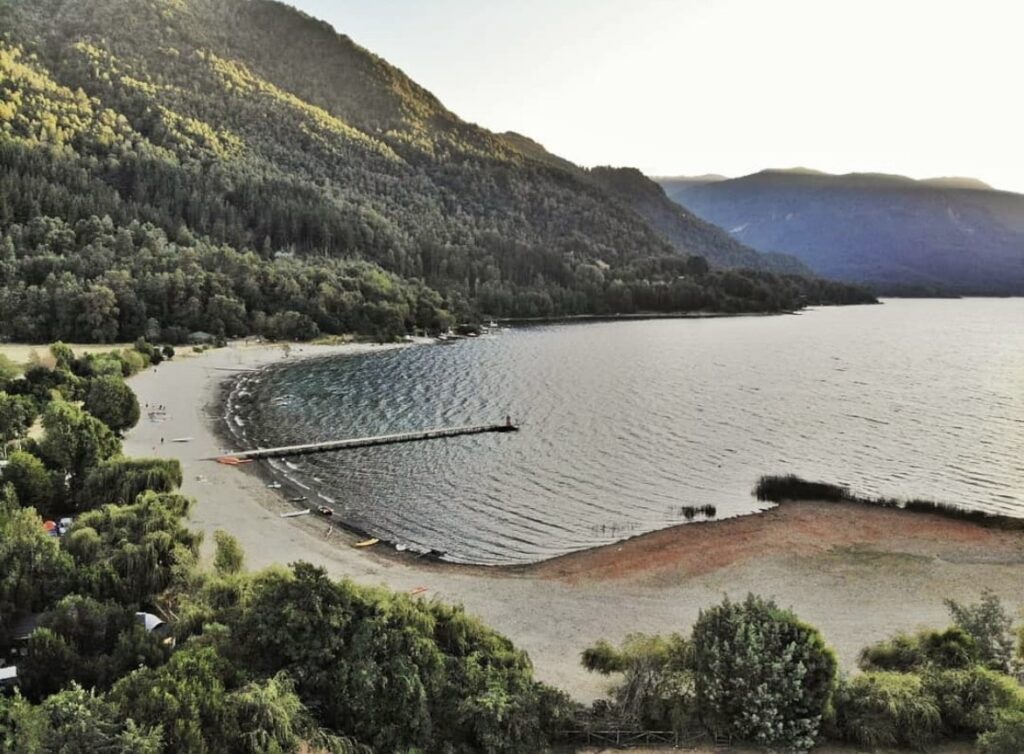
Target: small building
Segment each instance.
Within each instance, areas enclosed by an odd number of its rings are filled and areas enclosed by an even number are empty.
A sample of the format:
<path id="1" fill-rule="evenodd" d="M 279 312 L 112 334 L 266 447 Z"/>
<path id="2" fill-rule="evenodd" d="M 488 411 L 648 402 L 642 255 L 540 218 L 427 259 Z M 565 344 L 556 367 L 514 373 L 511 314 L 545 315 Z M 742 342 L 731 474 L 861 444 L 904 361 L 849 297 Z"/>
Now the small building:
<path id="1" fill-rule="evenodd" d="M 164 644 L 173 645 L 173 638 L 171 635 L 171 625 L 154 614 L 146 612 L 136 612 L 135 617 L 137 622 L 144 627 L 147 632 L 162 640 Z"/>
<path id="2" fill-rule="evenodd" d="M 27 656 L 29 640 L 33 632 L 40 626 L 43 615 L 39 613 L 32 613 L 22 617 L 15 622 L 11 630 L 11 639 L 10 650 L 5 658 L 0 657 L 0 663 L 4 662 L 15 663 L 21 658 Z"/>
<path id="3" fill-rule="evenodd" d="M 18 685 L 18 675 L 17 666 L 0 666 L 0 693 L 8 689 L 12 689 Z"/>

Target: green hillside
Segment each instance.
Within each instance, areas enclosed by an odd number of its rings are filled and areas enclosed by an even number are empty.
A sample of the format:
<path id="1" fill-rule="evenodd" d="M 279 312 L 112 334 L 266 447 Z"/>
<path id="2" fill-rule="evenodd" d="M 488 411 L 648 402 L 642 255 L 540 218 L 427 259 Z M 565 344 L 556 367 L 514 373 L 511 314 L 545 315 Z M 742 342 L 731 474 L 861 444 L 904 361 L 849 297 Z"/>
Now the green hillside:
<path id="1" fill-rule="evenodd" d="M 262 0 L 0 0 L 0 283 L 0 335 L 22 339 L 112 340 L 147 334 L 172 339 L 193 328 L 238 335 L 256 331 L 287 338 L 347 330 L 392 335 L 416 328 L 442 328 L 455 317 L 552 315 L 680 306 L 683 298 L 665 295 L 678 276 L 672 263 L 660 277 L 646 278 L 652 259 L 674 259 L 698 251 L 715 266 L 729 266 L 735 241 L 689 248 L 651 227 L 631 206 L 557 161 L 543 159 L 513 140 L 464 123 L 404 74 L 324 24 L 281 4 Z M 750 286 L 728 282 L 730 273 L 712 272 L 698 282 L 700 307 L 742 310 L 797 307 L 803 301 L 829 300 L 837 290 L 815 282 L 746 273 Z M 744 263 L 777 270 L 775 263 L 750 252 Z M 842 299 L 857 300 L 862 294 L 841 290 Z"/>

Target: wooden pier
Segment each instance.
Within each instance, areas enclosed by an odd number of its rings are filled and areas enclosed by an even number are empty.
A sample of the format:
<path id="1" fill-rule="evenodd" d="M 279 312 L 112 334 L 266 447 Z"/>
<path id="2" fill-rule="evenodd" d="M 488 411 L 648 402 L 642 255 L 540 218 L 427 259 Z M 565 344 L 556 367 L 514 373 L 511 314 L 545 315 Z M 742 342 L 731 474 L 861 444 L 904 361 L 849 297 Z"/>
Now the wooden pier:
<path id="1" fill-rule="evenodd" d="M 519 427 L 509 423 L 487 425 L 478 425 L 433 429 L 371 437 L 356 438 L 321 442 L 270 448 L 259 448 L 252 450 L 230 453 L 207 460 L 233 459 L 243 461 L 337 451 L 358 448 L 379 446 L 488 433 L 505 433 L 518 431 Z"/>

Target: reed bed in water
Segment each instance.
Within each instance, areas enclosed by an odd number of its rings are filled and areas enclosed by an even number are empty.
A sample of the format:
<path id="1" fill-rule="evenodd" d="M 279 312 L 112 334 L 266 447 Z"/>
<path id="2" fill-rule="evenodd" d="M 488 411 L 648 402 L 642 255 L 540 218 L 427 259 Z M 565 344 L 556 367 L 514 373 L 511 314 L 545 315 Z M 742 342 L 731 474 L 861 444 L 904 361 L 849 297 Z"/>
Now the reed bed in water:
<path id="1" fill-rule="evenodd" d="M 709 519 L 714 518 L 717 514 L 717 509 L 715 505 L 706 504 L 699 506 L 682 506 L 680 509 L 680 514 L 689 521 L 693 519 L 698 515 L 702 515 Z"/>
<path id="2" fill-rule="evenodd" d="M 810 481 L 791 475 L 768 475 L 760 477 L 753 491 L 758 500 L 778 503 L 805 500 L 852 503 L 924 513 L 930 513 L 950 518 L 967 521 L 986 527 L 1015 530 L 1024 530 L 1024 519 L 1006 515 L 971 509 L 954 504 L 920 499 L 902 500 L 897 498 L 869 497 L 853 494 L 847 486 L 815 481 Z"/>

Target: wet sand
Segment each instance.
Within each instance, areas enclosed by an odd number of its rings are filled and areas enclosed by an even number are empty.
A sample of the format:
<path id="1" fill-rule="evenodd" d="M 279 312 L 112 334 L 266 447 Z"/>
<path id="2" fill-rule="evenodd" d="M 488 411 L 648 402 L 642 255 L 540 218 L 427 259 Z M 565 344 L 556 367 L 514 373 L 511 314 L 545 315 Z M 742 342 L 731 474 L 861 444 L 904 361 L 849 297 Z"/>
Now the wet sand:
<path id="1" fill-rule="evenodd" d="M 861 647 L 895 632 L 948 623 L 942 599 L 974 600 L 986 585 L 996 591 L 1014 611 L 1024 603 L 1024 533 L 998 531 L 936 516 L 829 503 L 791 503 L 757 516 L 675 527 L 615 545 L 561 557 L 531 566 L 499 569 L 434 563 L 378 549 L 352 549 L 358 536 L 335 529 L 314 514 L 289 520 L 279 514 L 295 509 L 256 472 L 204 460 L 224 450 L 216 432 L 219 386 L 235 370 L 257 368 L 281 359 L 356 352 L 369 346 L 293 346 L 289 356 L 278 346 L 233 346 L 196 356 L 186 355 L 135 376 L 130 382 L 142 404 L 165 405 L 168 419 L 155 424 L 146 415 L 124 441 L 127 455 L 177 457 L 183 462 L 184 493 L 196 499 L 191 526 L 205 533 L 204 555 L 210 557 L 213 531 L 223 529 L 236 536 L 245 548 L 250 569 L 304 560 L 325 567 L 332 575 L 407 592 L 426 586 L 423 598 L 458 602 L 529 652 L 539 677 L 586 701 L 602 696 L 608 681 L 586 673 L 578 663 L 581 651 L 600 638 L 619 641 L 629 633 L 687 631 L 701 610 L 727 594 L 738 599 L 753 591 L 773 598 L 819 628 L 850 670 Z M 171 438 L 192 438 L 188 443 L 170 443 Z"/>

